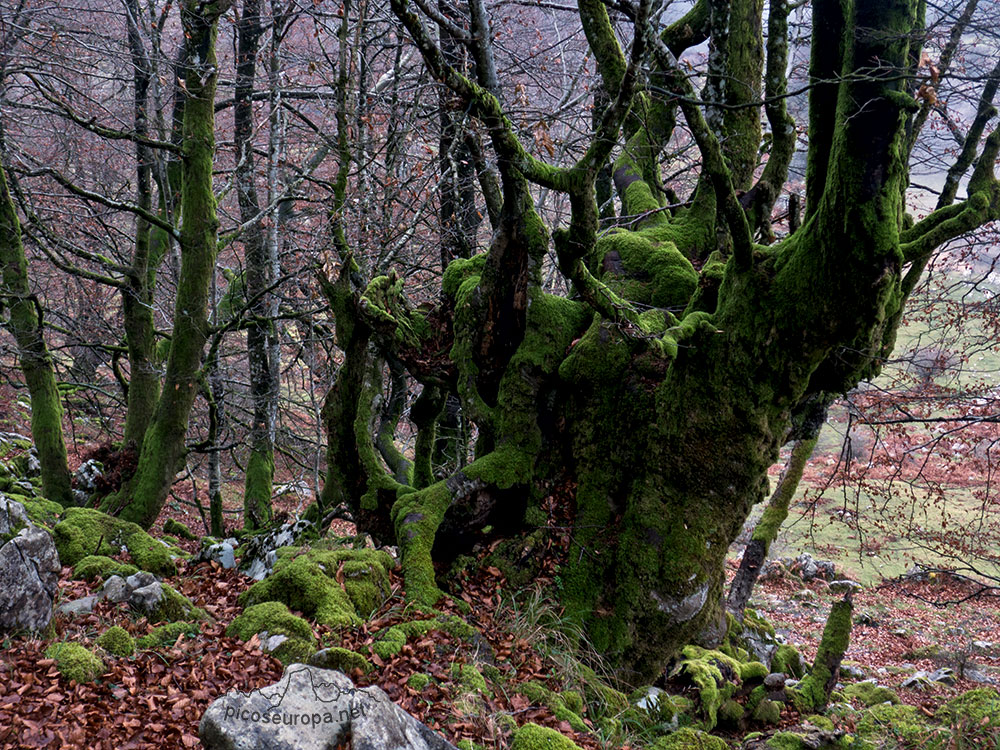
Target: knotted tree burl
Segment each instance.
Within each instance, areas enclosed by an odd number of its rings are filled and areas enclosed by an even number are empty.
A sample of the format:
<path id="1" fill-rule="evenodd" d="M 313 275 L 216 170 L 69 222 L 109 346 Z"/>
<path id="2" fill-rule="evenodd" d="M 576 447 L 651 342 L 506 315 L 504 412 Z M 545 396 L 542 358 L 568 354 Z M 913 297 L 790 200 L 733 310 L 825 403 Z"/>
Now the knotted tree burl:
<path id="1" fill-rule="evenodd" d="M 725 634 L 723 557 L 754 504 L 765 498 L 768 469 L 817 403 L 874 375 L 892 347 L 910 282 L 939 244 L 1000 216 L 1000 187 L 993 173 L 1000 137 L 995 131 L 980 144 L 965 200 L 943 206 L 917 223 L 907 215 L 904 200 L 918 83 L 923 6 L 914 0 L 813 1 L 805 213 L 792 232 L 775 239 L 769 219 L 785 182 L 797 128 L 785 108 L 787 3 L 749 0 L 699 2 L 679 23 L 653 31 L 648 3 L 615 6 L 631 18 L 632 38 L 622 45 L 600 1 L 579 0 L 580 18 L 599 71 L 605 101 L 587 151 L 571 166 L 548 165 L 527 153 L 505 113 L 482 0 L 470 0 L 465 38 L 475 74 L 455 70 L 441 52 L 421 15 L 404 0 L 393 0 L 393 10 L 435 77 L 480 121 L 494 151 L 503 200 L 487 252 L 449 264 L 435 310 L 412 309 L 401 279 L 384 275 L 352 293 L 349 268 L 327 287 L 352 342 L 342 384 L 330 394 L 342 448 L 344 419 L 354 425 L 355 449 L 329 455 L 364 525 L 397 536 L 409 597 L 431 605 L 441 596 L 433 563 L 453 555 L 486 525 L 496 534 L 522 530 L 550 482 L 569 479 L 577 489 L 572 544 L 561 574 L 566 612 L 584 622 L 592 642 L 630 683 L 650 682 L 680 646 L 716 642 Z M 480 432 L 476 461 L 442 481 L 390 476 L 375 457 L 369 399 L 374 361 L 390 352 L 428 392 L 455 393 Z M 659 186 L 660 155 L 682 116 L 702 156 L 697 186 L 687 200 L 670 204 Z M 532 185 L 564 192 L 573 208 L 568 225 L 548 228 L 533 208 Z M 619 228 L 601 230 L 596 185 L 609 160 L 621 207 Z M 551 241 L 572 290 L 565 298 L 543 292 L 540 271 Z M 708 38 L 708 69 L 693 81 L 676 58 Z M 762 109 L 768 124 L 766 166 L 758 169 Z"/>

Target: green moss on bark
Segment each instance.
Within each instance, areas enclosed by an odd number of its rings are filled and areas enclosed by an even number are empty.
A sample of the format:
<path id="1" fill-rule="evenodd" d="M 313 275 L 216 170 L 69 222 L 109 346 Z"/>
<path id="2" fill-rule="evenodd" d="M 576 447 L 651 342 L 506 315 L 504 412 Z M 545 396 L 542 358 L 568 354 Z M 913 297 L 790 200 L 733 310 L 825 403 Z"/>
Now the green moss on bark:
<path id="1" fill-rule="evenodd" d="M 31 429 L 41 468 L 43 494 L 50 500 L 67 507 L 72 503 L 71 480 L 62 428 L 62 406 L 51 359 L 44 339 L 41 316 L 42 306 L 31 291 L 28 275 L 28 266 L 21 239 L 21 229 L 4 170 L 0 167 L 0 272 L 0 289 L 9 312 L 9 324 L 17 345 L 19 362 L 31 400 Z"/>
<path id="2" fill-rule="evenodd" d="M 243 510 L 246 528 L 251 529 L 266 528 L 272 519 L 272 510 L 271 499 L 273 492 L 273 484 L 274 466 L 273 453 L 269 451 L 253 450 L 250 455 L 246 470 Z"/>
<path id="3" fill-rule="evenodd" d="M 218 0 L 208 3 L 185 0 L 181 16 L 191 56 L 185 68 L 186 99 L 183 110 L 180 255 L 181 263 L 176 292 L 173 327 L 162 390 L 155 412 L 143 438 L 136 473 L 119 498 L 107 501 L 116 504 L 124 503 L 119 516 L 149 529 L 154 523 L 165 501 L 183 453 L 189 414 L 200 384 L 201 358 L 208 331 L 207 309 L 210 281 L 215 268 L 218 222 L 213 184 L 213 172 L 215 145 L 214 104 L 218 65 L 215 50 L 218 18 L 231 6 L 231 0 Z"/>
<path id="4" fill-rule="evenodd" d="M 853 606 L 848 599 L 836 602 L 833 606 L 827 620 L 817 654 L 809 674 L 799 685 L 794 694 L 794 701 L 801 709 L 822 710 L 826 706 L 839 675 L 840 664 L 849 644 L 852 621 Z"/>

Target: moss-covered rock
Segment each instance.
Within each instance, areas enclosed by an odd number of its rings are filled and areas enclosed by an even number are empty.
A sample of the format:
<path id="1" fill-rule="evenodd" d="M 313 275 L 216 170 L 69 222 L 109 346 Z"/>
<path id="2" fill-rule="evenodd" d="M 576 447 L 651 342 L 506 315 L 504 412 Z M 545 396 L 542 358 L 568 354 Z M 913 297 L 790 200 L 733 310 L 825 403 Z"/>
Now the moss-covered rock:
<path id="1" fill-rule="evenodd" d="M 53 536 L 62 565 L 74 565 L 87 556 L 114 556 L 124 547 L 138 568 L 162 576 L 176 575 L 176 566 L 171 557 L 171 549 L 152 537 L 136 524 L 118 519 L 93 509 L 83 508 L 68 508 L 62 519 L 53 528 Z"/>
<path id="2" fill-rule="evenodd" d="M 707 729 L 713 729 L 718 723 L 720 709 L 730 700 L 745 681 L 762 681 L 769 671 L 763 663 L 753 661 L 741 662 L 717 650 L 709 650 L 694 646 L 687 646 L 682 651 L 682 659 L 671 675 L 688 680 L 698 691 L 701 711 Z"/>
<path id="3" fill-rule="evenodd" d="M 119 626 L 113 626 L 100 635 L 95 643 L 102 648 L 108 653 L 114 656 L 127 657 L 134 654 L 136 645 L 134 640 L 130 634 L 123 628 Z"/>
<path id="4" fill-rule="evenodd" d="M 765 698 L 758 703 L 752 715 L 754 721 L 765 724 L 775 725 L 780 722 L 781 704 Z"/>
<path id="5" fill-rule="evenodd" d="M 270 655 L 279 660 L 283 665 L 296 664 L 307 664 L 309 660 L 315 652 L 315 646 L 307 641 L 295 638 L 286 638 L 272 651 L 270 651 Z"/>
<path id="6" fill-rule="evenodd" d="M 396 564 L 391 556 L 380 550 L 355 550 L 351 549 L 303 551 L 295 548 L 285 548 L 279 551 L 273 574 L 255 584 L 240 596 L 240 604 L 253 605 L 269 601 L 281 602 L 313 618 L 319 623 L 332 626 L 348 626 L 361 624 L 361 615 L 368 616 L 389 596 L 388 572 Z"/>
<path id="7" fill-rule="evenodd" d="M 580 750 L 579 746 L 567 737 L 554 730 L 529 723 L 519 728 L 514 734 L 510 750 Z"/>
<path id="8" fill-rule="evenodd" d="M 474 665 L 453 663 L 451 670 L 453 679 L 457 680 L 460 685 L 466 690 L 480 693 L 485 695 L 490 693 L 488 686 L 481 672 Z"/>
<path id="9" fill-rule="evenodd" d="M 50 531 L 57 522 L 64 509 L 59 503 L 41 497 L 31 498 L 12 494 L 10 497 L 24 506 L 29 519 L 36 525 Z"/>
<path id="10" fill-rule="evenodd" d="M 164 524 L 164 533 L 188 540 L 196 540 L 198 537 L 190 531 L 186 525 L 174 519 L 170 518 Z"/>
<path id="11" fill-rule="evenodd" d="M 809 724 L 823 730 L 829 731 L 833 731 L 835 727 L 833 722 L 830 718 L 823 716 L 814 714 L 804 718 L 803 721 L 805 724 Z"/>
<path id="12" fill-rule="evenodd" d="M 856 700 L 869 707 L 881 703 L 888 702 L 894 704 L 901 703 L 898 695 L 890 689 L 876 684 L 870 681 L 864 681 L 847 685 L 842 692 L 847 699 Z"/>
<path id="13" fill-rule="evenodd" d="M 158 605 L 146 614 L 149 621 L 153 623 L 198 620 L 208 619 L 207 613 L 202 609 L 194 605 L 190 600 L 168 584 L 161 583 L 163 596 Z"/>
<path id="14" fill-rule="evenodd" d="M 772 657 L 771 671 L 777 673 L 783 673 L 790 677 L 797 679 L 801 679 L 805 671 L 805 667 L 801 655 L 795 647 L 789 644 L 780 644 Z"/>
<path id="15" fill-rule="evenodd" d="M 92 682 L 107 671 L 104 662 L 93 652 L 78 644 L 70 642 L 59 642 L 51 645 L 45 651 L 46 658 L 54 659 L 58 670 L 65 678 L 80 683 Z"/>
<path id="16" fill-rule="evenodd" d="M 367 675 L 373 668 L 371 662 L 362 654 L 340 647 L 332 647 L 320 650 L 310 656 L 308 660 L 309 665 L 326 669 L 337 670 L 349 675 L 357 668 Z"/>
<path id="17" fill-rule="evenodd" d="M 122 575 L 119 571 L 123 564 L 118 561 L 114 560 L 109 557 L 100 555 L 89 555 L 80 560 L 74 565 L 73 574 L 73 578 L 79 580 L 93 580 L 99 577 L 106 578 L 112 574 Z"/>
<path id="18" fill-rule="evenodd" d="M 281 634 L 310 641 L 314 641 L 314 635 L 308 622 L 302 618 L 292 614 L 287 606 L 280 602 L 271 601 L 248 607 L 230 623 L 226 631 L 227 636 L 240 638 L 245 641 L 262 632 L 266 632 L 271 635 Z"/>
<path id="19" fill-rule="evenodd" d="M 316 640 L 309 623 L 302 618 L 292 614 L 286 605 L 280 602 L 270 601 L 248 607 L 227 627 L 226 634 L 246 641 L 258 634 L 266 633 L 268 637 L 278 635 L 287 637 L 271 654 L 285 664 L 308 661 L 315 651 Z M 346 649 L 339 649 L 347 653 Z"/>
<path id="20" fill-rule="evenodd" d="M 137 639 L 136 646 L 138 650 L 148 650 L 172 646 L 181 635 L 194 636 L 200 632 L 200 624 L 193 622 L 173 622 L 155 628 L 148 634 Z"/>
<path id="21" fill-rule="evenodd" d="M 654 750 L 727 750 L 728 746 L 723 740 L 702 731 L 686 727 L 678 730 L 666 736 L 658 738 L 649 746 Z"/>

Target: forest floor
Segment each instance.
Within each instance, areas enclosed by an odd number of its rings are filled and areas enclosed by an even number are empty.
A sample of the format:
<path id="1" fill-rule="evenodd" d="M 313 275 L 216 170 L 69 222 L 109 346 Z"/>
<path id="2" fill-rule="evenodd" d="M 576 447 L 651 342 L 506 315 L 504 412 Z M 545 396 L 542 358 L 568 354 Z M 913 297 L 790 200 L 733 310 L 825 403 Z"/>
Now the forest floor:
<path id="1" fill-rule="evenodd" d="M 174 643 L 129 657 L 106 660 L 107 671 L 92 683 L 69 683 L 43 653 L 53 641 L 74 641 L 89 647 L 110 626 L 119 625 L 138 638 L 154 628 L 124 605 L 100 601 L 91 613 L 80 616 L 57 615 L 47 636 L 0 637 L 0 748 L 199 748 L 198 723 L 207 706 L 230 689 L 249 690 L 275 683 L 282 675 L 282 663 L 261 652 L 256 638 L 246 642 L 226 636 L 226 627 L 241 610 L 236 598 L 254 582 L 215 563 L 180 563 L 178 575 L 166 580 L 212 616 L 196 634 L 181 635 Z M 556 585 L 559 560 L 566 539 L 554 531 L 535 590 L 512 591 L 498 570 L 488 566 L 460 579 L 443 611 L 462 617 L 482 633 L 501 676 L 473 695 L 453 667 L 471 662 L 480 649 L 437 629 L 408 643 L 396 657 L 380 658 L 369 649 L 377 632 L 406 618 L 400 577 L 392 573 L 392 594 L 363 627 L 349 629 L 313 628 L 322 646 L 343 646 L 368 656 L 375 669 L 350 675 L 360 685 L 379 685 L 400 706 L 454 743 L 469 739 L 480 748 L 507 748 L 513 726 L 532 722 L 558 730 L 585 749 L 643 747 L 649 738 L 637 730 L 610 737 L 584 709 L 584 730 L 574 727 L 547 702 L 529 699 L 518 688 L 534 680 L 554 690 L 581 690 L 585 673 L 572 644 L 573 631 L 543 589 Z M 934 575 L 923 581 L 883 577 L 913 564 L 877 542 L 891 542 L 894 509 L 881 505 L 885 518 L 865 529 L 868 550 L 861 549 L 860 529 L 845 503 L 822 495 L 829 484 L 830 446 L 807 471 L 806 489 L 787 525 L 800 530 L 819 515 L 824 523 L 811 525 L 809 532 L 785 535 L 778 554 L 794 556 L 803 550 L 836 561 L 843 572 L 866 585 L 854 595 L 855 622 L 845 662 L 857 671 L 853 679 L 873 678 L 928 717 L 948 699 L 975 687 L 1000 684 L 1000 593 L 948 575 Z M 838 598 L 822 580 L 806 584 L 791 576 L 759 583 L 751 603 L 808 662 L 812 660 L 830 608 Z M 159 536 L 168 518 L 182 521 L 200 536 L 201 521 L 189 489 L 179 483 L 152 533 Z M 56 604 L 93 594 L 101 583 L 72 580 L 72 568 L 63 567 Z M 954 670 L 956 683 L 902 689 L 902 683 L 919 669 L 929 673 L 944 666 Z M 290 518 L 303 508 L 302 490 L 289 484 L 290 492 L 275 499 L 277 515 Z M 801 722 L 792 708 L 784 708 L 779 724 L 765 729 L 769 732 Z M 227 499 L 227 522 L 238 522 L 238 492 Z M 415 673 L 432 677 L 420 691 L 407 683 Z M 355 530 L 350 525 L 338 521 L 332 533 L 349 536 Z M 734 747 L 739 747 L 742 733 L 720 734 Z M 874 570 L 853 564 L 877 557 Z M 179 542 L 188 552 L 197 552 L 198 542 Z M 729 572 L 734 573 L 739 551 L 735 546 Z"/>
<path id="2" fill-rule="evenodd" d="M 241 611 L 236 599 L 253 581 L 232 570 L 223 570 L 216 564 L 184 564 L 170 582 L 213 617 L 197 635 L 182 636 L 170 646 L 108 661 L 106 673 L 93 683 L 69 684 L 43 652 L 52 640 L 71 640 L 87 645 L 111 625 L 120 625 L 138 638 L 153 628 L 123 605 L 101 601 L 90 615 L 57 618 L 50 638 L 6 638 L 0 647 L 0 748 L 73 747 L 100 749 L 198 747 L 198 721 L 209 704 L 230 689 L 248 690 L 274 683 L 282 673 L 281 663 L 260 651 L 255 639 L 245 643 L 225 635 L 226 625 Z M 564 641 L 552 637 L 560 626 L 560 613 L 543 597 L 509 592 L 499 571 L 488 567 L 464 579 L 445 611 L 462 616 L 484 635 L 504 676 L 470 703 L 468 687 L 453 676 L 453 665 L 471 661 L 470 645 L 437 630 L 409 644 L 396 657 L 381 659 L 369 651 L 376 632 L 404 618 L 400 577 L 392 575 L 393 594 L 364 627 L 339 631 L 317 625 L 321 645 L 340 645 L 368 655 L 376 668 L 368 674 L 351 674 L 359 685 L 376 684 L 401 706 L 454 743 L 466 739 L 488 749 L 508 746 L 510 717 L 519 725 L 529 721 L 561 731 L 585 749 L 611 746 L 599 731 L 576 731 L 549 706 L 529 700 L 516 689 L 531 679 L 559 690 L 573 687 L 578 675 Z M 854 628 L 846 659 L 929 716 L 946 699 L 978 685 L 960 677 L 969 668 L 1000 682 L 1000 599 L 981 595 L 940 609 L 931 602 L 958 601 L 975 593 L 967 583 L 944 576 L 923 582 L 888 582 L 855 594 L 855 614 L 866 614 Z M 812 659 L 830 606 L 837 598 L 822 581 L 808 584 L 788 579 L 760 583 L 752 602 L 808 660 Z M 956 686 L 935 685 L 922 690 L 899 687 L 915 670 L 950 666 L 959 677 Z M 74 600 L 93 592 L 100 585 L 71 579 L 71 568 L 63 568 L 58 601 Z M 406 683 L 416 672 L 431 675 L 431 684 L 419 691 Z M 553 557 L 539 583 L 551 583 L 559 544 L 550 547 Z M 781 725 L 794 725 L 800 718 L 785 708 Z M 198 543 L 187 542 L 191 553 Z"/>

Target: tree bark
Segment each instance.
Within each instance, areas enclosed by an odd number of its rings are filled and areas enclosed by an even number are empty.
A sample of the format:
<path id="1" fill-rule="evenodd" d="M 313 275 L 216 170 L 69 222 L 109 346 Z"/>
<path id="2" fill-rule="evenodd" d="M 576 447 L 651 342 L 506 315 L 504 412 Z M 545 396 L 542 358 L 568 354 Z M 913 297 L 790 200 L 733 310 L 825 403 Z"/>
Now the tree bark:
<path id="1" fill-rule="evenodd" d="M 2 302 L 10 311 L 9 326 L 17 344 L 19 360 L 31 400 L 31 431 L 41 468 L 42 490 L 47 498 L 64 506 L 72 505 L 71 479 L 62 427 L 62 407 L 51 358 L 43 336 L 42 306 L 29 287 L 28 266 L 21 239 L 21 228 L 4 169 L 0 166 L 0 265 L 2 269 Z"/>
<path id="2" fill-rule="evenodd" d="M 276 385 L 273 381 L 269 342 L 273 334 L 268 289 L 273 280 L 269 255 L 263 229 L 257 218 L 260 210 L 256 181 L 253 135 L 254 130 L 252 97 L 256 73 L 256 58 L 263 29 L 260 0 L 245 0 L 238 26 L 234 120 L 235 144 L 237 153 L 236 180 L 241 222 L 248 224 L 243 236 L 246 264 L 246 297 L 251 307 L 247 332 L 247 351 L 253 411 L 250 434 L 250 451 L 245 476 L 243 511 L 245 528 L 254 529 L 266 526 L 272 519 L 271 501 L 274 466 L 273 447 Z M 269 218 L 273 223 L 276 219 L 276 209 Z M 279 105 L 272 100 L 271 109 Z"/>

